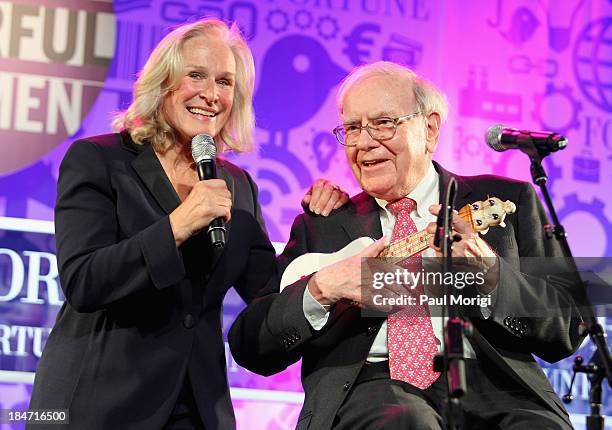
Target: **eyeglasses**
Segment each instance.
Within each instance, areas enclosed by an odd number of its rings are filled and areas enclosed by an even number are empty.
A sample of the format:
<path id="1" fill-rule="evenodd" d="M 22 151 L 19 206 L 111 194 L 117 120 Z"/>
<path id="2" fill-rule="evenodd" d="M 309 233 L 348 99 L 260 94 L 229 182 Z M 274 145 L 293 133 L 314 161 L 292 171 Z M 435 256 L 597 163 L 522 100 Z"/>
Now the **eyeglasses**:
<path id="1" fill-rule="evenodd" d="M 358 140 L 362 130 L 365 129 L 373 140 L 388 140 L 393 138 L 396 132 L 397 127 L 400 122 L 411 119 L 421 114 L 421 112 L 416 112 L 411 114 L 394 118 L 384 117 L 373 119 L 364 126 L 357 124 L 346 124 L 335 127 L 332 131 L 339 143 L 345 146 L 356 146 Z"/>

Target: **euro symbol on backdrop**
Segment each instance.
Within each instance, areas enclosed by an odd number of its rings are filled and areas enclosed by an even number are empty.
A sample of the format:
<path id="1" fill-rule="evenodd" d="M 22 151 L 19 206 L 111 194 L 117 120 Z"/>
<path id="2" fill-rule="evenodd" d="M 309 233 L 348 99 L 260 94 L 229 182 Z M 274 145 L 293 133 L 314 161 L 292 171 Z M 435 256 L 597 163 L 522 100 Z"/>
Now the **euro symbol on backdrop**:
<path id="1" fill-rule="evenodd" d="M 346 46 L 343 50 L 354 66 L 367 62 L 370 58 L 372 49 L 371 48 L 374 44 L 374 39 L 371 37 L 366 37 L 365 33 L 373 33 L 380 34 L 381 28 L 379 25 L 371 23 L 364 23 L 354 28 L 350 34 L 344 38 Z M 371 47 L 368 49 L 361 48 L 362 46 Z"/>

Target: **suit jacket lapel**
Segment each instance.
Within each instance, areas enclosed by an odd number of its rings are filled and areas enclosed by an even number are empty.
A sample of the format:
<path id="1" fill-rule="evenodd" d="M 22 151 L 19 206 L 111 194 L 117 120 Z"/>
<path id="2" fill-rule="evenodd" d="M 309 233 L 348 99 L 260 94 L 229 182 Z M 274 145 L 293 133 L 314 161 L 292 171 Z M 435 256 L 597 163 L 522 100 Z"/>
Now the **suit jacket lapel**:
<path id="1" fill-rule="evenodd" d="M 437 162 L 433 162 L 435 168 L 439 175 L 439 194 L 440 204 L 444 206 L 444 202 L 446 190 L 451 177 L 454 177 L 457 183 L 457 191 L 454 203 L 454 207 L 457 211 L 466 204 L 468 198 L 472 192 L 472 187 L 468 184 L 459 176 L 455 175 L 441 167 Z M 471 320 L 465 313 L 463 307 L 459 306 L 457 308 L 459 315 L 467 321 Z"/>
<path id="2" fill-rule="evenodd" d="M 180 203 L 180 199 L 165 172 L 151 145 L 139 146 L 132 141 L 127 134 L 122 133 L 123 145 L 126 150 L 133 152 L 137 154 L 136 158 L 131 163 L 136 172 L 143 182 L 145 186 L 149 191 L 163 210 L 168 214 L 172 212 Z M 233 177 L 224 169 L 222 160 L 217 167 L 218 177 L 225 180 L 234 200 L 234 182 Z M 231 221 L 226 224 L 226 239 L 228 239 Z M 214 256 L 218 258 L 219 254 Z"/>
<path id="3" fill-rule="evenodd" d="M 377 239 L 382 237 L 382 231 L 377 203 L 373 198 L 363 191 L 352 199 L 353 204 L 349 209 L 346 219 L 342 226 L 351 241 L 364 236 L 371 237 Z"/>
<path id="4" fill-rule="evenodd" d="M 143 182 L 145 186 L 149 191 L 165 213 L 169 214 L 180 204 L 180 200 L 165 172 L 151 145 L 146 145 L 131 163 L 136 172 Z"/>
<path id="5" fill-rule="evenodd" d="M 455 200 L 455 209 L 459 209 L 468 203 L 468 198 L 472 191 L 472 187 L 463 180 L 462 177 L 456 175 L 446 170 L 434 161 L 433 163 L 435 168 L 439 175 L 439 187 L 440 203 L 443 204 L 442 200 L 444 199 L 447 185 L 451 177 L 455 178 L 457 182 L 457 192 Z"/>

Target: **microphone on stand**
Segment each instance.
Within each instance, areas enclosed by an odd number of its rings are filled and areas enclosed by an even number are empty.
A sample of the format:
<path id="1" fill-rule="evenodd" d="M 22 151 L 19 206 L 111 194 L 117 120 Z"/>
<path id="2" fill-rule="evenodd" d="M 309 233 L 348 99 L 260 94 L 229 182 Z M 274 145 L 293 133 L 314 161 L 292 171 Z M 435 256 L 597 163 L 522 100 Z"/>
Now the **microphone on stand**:
<path id="1" fill-rule="evenodd" d="M 553 152 L 564 149 L 567 145 L 568 141 L 564 136 L 554 132 L 521 130 L 514 128 L 507 127 L 501 124 L 497 124 L 489 128 L 486 135 L 486 141 L 489 146 L 496 151 L 500 152 L 512 149 L 518 149 L 530 156 L 543 158 Z"/>
<path id="2" fill-rule="evenodd" d="M 217 179 L 215 158 L 216 156 L 216 146 L 212 137 L 207 134 L 199 134 L 193 137 L 191 145 L 192 156 L 196 164 L 197 173 L 200 180 Z M 219 217 L 212 220 L 208 227 L 207 233 L 211 243 L 214 248 L 224 248 L 226 240 L 226 230 L 222 218 Z"/>

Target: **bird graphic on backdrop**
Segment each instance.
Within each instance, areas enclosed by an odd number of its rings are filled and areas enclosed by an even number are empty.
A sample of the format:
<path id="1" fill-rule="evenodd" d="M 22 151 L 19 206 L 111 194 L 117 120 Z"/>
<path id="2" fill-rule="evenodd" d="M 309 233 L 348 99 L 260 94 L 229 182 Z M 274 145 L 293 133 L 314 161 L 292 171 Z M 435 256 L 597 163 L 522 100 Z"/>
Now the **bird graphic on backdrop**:
<path id="1" fill-rule="evenodd" d="M 346 75 L 346 71 L 334 63 L 321 43 L 315 39 L 304 35 L 289 35 L 278 40 L 267 50 L 263 61 L 261 79 L 254 98 L 254 104 L 258 127 L 270 131 L 270 139 L 268 143 L 277 146 L 288 147 L 288 132 L 314 116 L 324 103 L 332 88 Z M 277 140 L 280 134 L 280 142 Z"/>
<path id="2" fill-rule="evenodd" d="M 532 11 L 524 7 L 522 7 L 517 9 L 513 14 L 510 21 L 509 27 L 506 31 L 501 33 L 502 36 L 515 46 L 519 47 L 533 36 L 540 23 Z"/>

